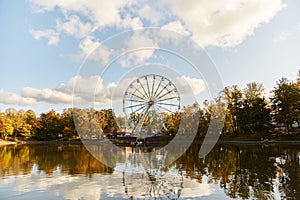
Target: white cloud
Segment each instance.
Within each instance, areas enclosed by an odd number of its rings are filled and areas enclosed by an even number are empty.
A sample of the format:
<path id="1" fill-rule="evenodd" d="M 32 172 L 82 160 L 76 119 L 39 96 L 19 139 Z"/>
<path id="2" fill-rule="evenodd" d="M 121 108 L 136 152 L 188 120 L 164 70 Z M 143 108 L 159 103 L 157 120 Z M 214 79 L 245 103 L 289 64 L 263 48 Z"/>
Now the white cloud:
<path id="1" fill-rule="evenodd" d="M 178 85 L 178 88 L 181 88 L 181 92 L 183 92 L 183 94 L 192 95 L 197 95 L 204 91 L 206 87 L 206 85 L 205 81 L 201 80 L 202 79 L 193 78 L 186 76 L 176 77 L 176 85 Z"/>
<path id="2" fill-rule="evenodd" d="M 45 29 L 47 30 L 30 30 L 30 32 L 36 40 L 41 40 L 39 39 L 44 38 L 48 40 L 48 45 L 53 45 L 57 44 L 60 40 L 59 38 L 59 34 L 53 30 L 49 29 Z"/>
<path id="3" fill-rule="evenodd" d="M 2 89 L 0 89 L 0 103 L 8 105 L 17 105 L 24 106 L 33 105 L 37 102 L 34 99 L 30 98 L 21 97 L 21 96 L 14 93 L 9 92 Z"/>
<path id="4" fill-rule="evenodd" d="M 26 87 L 21 89 L 21 95 L 24 97 L 34 99 L 37 101 L 42 101 L 44 102 L 57 104 L 58 103 L 67 104 L 71 104 L 72 102 L 72 95 L 61 92 L 54 89 L 47 88 L 43 89 L 39 89 L 30 87 Z"/>
<path id="5" fill-rule="evenodd" d="M 30 31 L 36 39 L 40 39 L 42 36 L 49 39 L 48 45 L 59 43 L 58 33 L 64 33 L 79 40 L 79 44 L 78 47 L 80 51 L 76 58 L 84 59 L 88 55 L 100 44 L 95 38 L 95 32 L 99 32 L 107 28 L 127 29 L 129 28 L 134 29 L 143 27 L 143 24 L 139 17 L 130 15 L 130 13 L 124 14 L 123 10 L 136 1 L 134 0 L 113 0 L 100 2 L 97 0 L 86 1 L 82 0 L 74 1 L 70 0 L 66 1 L 54 0 L 31 0 L 31 5 L 37 12 L 42 13 L 48 11 L 52 11 L 56 8 L 60 9 L 64 16 L 64 18 L 60 18 L 56 20 L 56 31 L 52 30 L 40 31 Z M 97 49 L 99 52 L 93 55 L 92 59 L 100 60 L 106 62 L 110 53 L 109 50 L 104 47 Z"/>
<path id="6" fill-rule="evenodd" d="M 142 18 L 147 20 L 151 22 L 154 26 L 158 26 L 160 21 L 163 19 L 162 15 L 153 8 L 148 5 L 143 6 L 138 12 L 138 15 Z"/>
<path id="7" fill-rule="evenodd" d="M 122 100 L 124 93 L 132 81 L 136 79 L 133 77 L 124 79 L 119 82 L 112 82 L 105 84 L 103 80 L 100 76 L 96 75 L 85 78 L 79 75 L 78 75 L 71 78 L 67 83 L 63 83 L 54 88 L 47 88 L 41 89 L 30 87 L 25 87 L 21 89 L 21 95 L 14 94 L 0 89 L 0 103 L 4 104 L 25 105 L 32 105 L 38 102 L 43 102 L 53 104 L 72 104 L 73 98 L 74 98 L 76 104 L 94 104 L 98 106 L 105 105 L 111 105 L 112 101 L 117 102 Z M 175 84 L 178 88 L 182 95 L 195 95 L 200 94 L 204 90 L 206 86 L 204 81 L 200 79 L 187 77 L 188 76 L 181 76 L 176 78 Z"/>
<path id="8" fill-rule="evenodd" d="M 92 0 L 88 1 L 82 0 L 68 0 L 64 1 L 56 0 L 30 0 L 40 11 L 52 11 L 55 7 L 60 8 L 65 15 L 69 15 L 71 13 L 79 13 L 93 21 L 96 26 L 100 28 L 117 26 L 116 27 L 120 26 L 125 17 L 121 15 L 122 9 L 130 5 L 135 0 L 115 0 L 103 1 L 99 2 L 98 0 Z"/>
<path id="9" fill-rule="evenodd" d="M 34 99 L 38 102 L 44 102 L 54 104 L 72 104 L 73 98 L 73 93 L 74 85 L 76 85 L 75 95 L 74 97 L 76 102 L 81 103 L 88 102 L 94 102 L 95 88 L 99 80 L 101 85 L 102 82 L 99 76 L 92 76 L 87 78 L 83 78 L 78 75 L 71 78 L 67 83 L 63 83 L 54 88 L 49 88 L 39 89 L 30 87 L 26 87 L 21 89 L 21 96 Z M 106 102 L 106 94 L 103 94 L 102 102 Z M 104 90 L 100 91 L 101 92 Z"/>
<path id="10" fill-rule="evenodd" d="M 60 10 L 63 14 L 64 18 L 57 19 L 56 31 L 50 29 L 37 31 L 31 31 L 35 39 L 45 37 L 48 41 L 49 46 L 59 42 L 59 34 L 64 33 L 79 40 L 78 47 L 80 51 L 78 57 L 81 59 L 87 55 L 101 43 L 97 38 L 97 34 L 107 33 L 112 30 L 117 31 L 140 28 L 144 26 L 144 22 L 147 21 L 149 26 L 160 26 L 164 29 L 173 30 L 190 37 L 203 47 L 212 45 L 224 48 L 233 47 L 244 41 L 246 37 L 252 35 L 257 28 L 263 23 L 267 23 L 285 6 L 281 0 L 238 0 L 234 1 L 230 0 L 219 1 L 179 0 L 164 0 L 159 2 L 148 4 L 135 0 L 114 0 L 104 1 L 92 0 L 88 1 L 82 0 L 69 0 L 65 1 L 55 0 L 31 0 L 31 5 L 39 12 L 53 11 L 55 9 Z M 136 51 L 129 54 L 121 60 L 121 65 L 126 66 L 143 62 L 153 56 L 154 51 L 147 50 L 145 51 Z M 98 55 L 94 53 L 92 59 L 97 59 L 106 63 L 113 52 L 110 49 L 103 46 Z M 133 43 L 127 46 L 131 47 L 138 43 L 146 46 L 150 44 L 155 48 L 157 44 L 152 41 L 143 40 L 143 36 L 139 36 L 138 40 L 130 40 L 126 43 Z"/>
<path id="11" fill-rule="evenodd" d="M 159 47 L 155 40 L 150 38 L 150 37 L 145 31 L 143 34 L 139 33 L 136 33 L 131 36 L 125 43 L 125 49 L 120 53 L 124 54 L 120 59 L 120 64 L 125 67 L 140 64 L 144 62 L 153 56 L 155 49 L 158 49 Z"/>
<path id="12" fill-rule="evenodd" d="M 119 28 L 127 29 L 125 28 L 127 28 L 138 29 L 143 27 L 143 23 L 140 18 L 136 17 L 130 17 L 132 16 L 128 14 L 126 15 L 125 15 L 124 19 L 120 22 L 121 23 L 116 26 Z"/>
<path id="13" fill-rule="evenodd" d="M 178 32 L 180 34 L 185 35 L 187 36 L 191 34 L 184 28 L 184 27 L 180 21 L 174 21 L 172 22 L 171 22 L 161 27 L 161 29 L 173 31 Z"/>
<path id="14" fill-rule="evenodd" d="M 287 40 L 292 34 L 293 33 L 287 32 L 281 32 L 283 33 L 279 33 L 281 34 L 279 35 L 275 37 L 274 36 L 273 42 L 276 43 L 282 42 Z"/>
<path id="15" fill-rule="evenodd" d="M 252 35 L 254 31 L 260 24 L 269 22 L 284 5 L 281 0 L 250 0 L 246 1 L 242 0 L 230 1 L 232 0 L 220 1 L 208 1 L 188 0 L 190 1 L 182 0 L 164 0 L 164 2 L 170 6 L 174 16 L 184 23 L 186 28 L 192 33 L 192 38 L 197 42 L 203 46 L 213 45 L 223 47 L 232 47 L 242 42 L 247 36 Z"/>
<path id="16" fill-rule="evenodd" d="M 70 16 L 69 16 L 66 22 L 63 22 L 59 19 L 56 20 L 57 26 L 56 24 L 58 32 L 59 31 L 62 31 L 71 36 L 73 36 L 80 39 L 80 38 L 84 38 L 91 34 L 95 29 L 95 27 L 90 23 L 85 23 L 76 15 L 72 15 Z"/>
<path id="17" fill-rule="evenodd" d="M 74 98 L 76 97 L 77 99 L 75 103 L 88 102 L 93 102 L 98 94 L 102 97 L 96 100 L 100 101 L 96 104 L 103 104 L 108 102 L 107 96 L 109 96 L 107 93 L 108 90 L 106 88 L 103 84 L 103 79 L 102 81 L 101 77 L 96 75 L 85 78 L 79 75 L 76 76 L 71 78 L 69 82 L 66 84 L 62 84 L 57 88 L 61 91 L 68 93 L 73 92 L 73 86 L 74 88 Z"/>
<path id="18" fill-rule="evenodd" d="M 34 102 L 44 102 L 54 104 L 72 104 L 74 98 L 75 102 L 74 103 L 79 105 L 84 104 L 89 105 L 94 103 L 96 105 L 110 105 L 113 97 L 114 97 L 114 101 L 118 101 L 122 99 L 124 93 L 129 84 L 133 79 L 125 79 L 118 83 L 117 82 L 113 82 L 106 84 L 103 83 L 103 79 L 99 76 L 96 75 L 85 78 L 79 75 L 78 75 L 71 78 L 67 83 L 63 83 L 54 88 L 49 88 L 39 89 L 30 87 L 26 87 L 21 89 L 21 94 L 23 101 L 27 99 Z M 3 103 L 9 102 L 8 100 Z"/>
<path id="19" fill-rule="evenodd" d="M 87 58 L 90 60 L 97 61 L 101 61 L 101 63 L 105 65 L 109 63 L 110 59 L 117 53 L 115 51 L 97 41 L 95 41 L 95 38 L 91 36 L 89 36 L 82 40 L 79 44 L 79 50 L 80 50 L 79 54 L 75 57 L 79 60 L 83 60 L 81 59 Z"/>

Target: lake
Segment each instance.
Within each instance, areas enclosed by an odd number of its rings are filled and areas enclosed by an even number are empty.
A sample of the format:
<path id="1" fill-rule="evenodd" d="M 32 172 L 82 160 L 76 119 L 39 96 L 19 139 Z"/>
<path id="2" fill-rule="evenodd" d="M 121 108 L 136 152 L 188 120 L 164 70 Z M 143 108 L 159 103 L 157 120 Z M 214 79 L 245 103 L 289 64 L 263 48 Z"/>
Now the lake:
<path id="1" fill-rule="evenodd" d="M 139 161 L 135 159 L 135 153 L 140 149 L 129 147 L 123 147 L 126 155 L 126 160 L 116 162 L 113 166 L 109 167 L 101 163 L 90 154 L 82 144 L 66 144 L 62 145 L 52 144 L 32 145 L 14 145 L 0 146 L 0 199 L 112 199 L 245 199 L 300 199 L 300 145 L 230 145 L 226 144 L 218 145 L 204 158 L 199 158 L 198 153 L 201 145 L 193 145 L 180 157 L 169 165 L 162 168 L 151 168 L 151 162 L 146 170 Z M 112 152 L 109 156 L 111 160 L 117 160 Z"/>

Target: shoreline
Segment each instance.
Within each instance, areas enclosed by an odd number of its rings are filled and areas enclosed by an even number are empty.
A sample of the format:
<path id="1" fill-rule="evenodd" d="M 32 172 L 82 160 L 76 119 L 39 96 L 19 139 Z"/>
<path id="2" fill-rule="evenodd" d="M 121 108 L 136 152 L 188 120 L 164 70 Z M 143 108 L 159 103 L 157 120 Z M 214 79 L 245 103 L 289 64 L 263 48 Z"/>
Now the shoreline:
<path id="1" fill-rule="evenodd" d="M 279 141 L 237 141 L 231 140 L 233 141 L 226 140 L 228 141 L 221 141 L 223 140 L 219 141 L 218 140 L 217 144 L 234 144 L 251 145 L 267 145 L 271 144 L 270 145 L 274 144 L 278 145 L 293 144 L 293 145 L 298 144 L 300 145 L 300 140 L 295 140 Z"/>
<path id="2" fill-rule="evenodd" d="M 43 144 L 81 144 L 83 143 L 79 140 L 80 141 L 0 141 L 0 146 L 11 145 L 26 145 Z"/>
<path id="3" fill-rule="evenodd" d="M 289 145 L 287 144 L 296 145 L 300 145 L 300 140 L 296 140 L 276 141 L 246 141 L 228 140 L 220 140 L 215 144 L 220 144 L 239 145 Z M 0 146 L 11 145 L 27 145 L 46 144 L 82 144 L 84 143 L 80 140 L 76 140 L 78 141 L 0 141 Z M 202 139 L 201 141 L 194 141 L 194 144 L 201 144 L 203 143 Z M 89 142 L 101 142 L 101 139 L 100 141 L 94 140 L 96 141 L 93 140 Z"/>

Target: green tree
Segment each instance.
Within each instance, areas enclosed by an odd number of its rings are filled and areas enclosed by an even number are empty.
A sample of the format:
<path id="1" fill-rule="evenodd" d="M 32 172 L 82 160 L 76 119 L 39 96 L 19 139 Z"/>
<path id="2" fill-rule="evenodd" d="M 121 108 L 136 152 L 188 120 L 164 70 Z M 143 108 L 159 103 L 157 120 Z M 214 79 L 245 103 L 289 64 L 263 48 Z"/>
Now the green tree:
<path id="1" fill-rule="evenodd" d="M 300 90 L 297 86 L 298 85 L 294 83 L 285 78 L 283 78 L 277 82 L 277 86 L 273 89 L 274 94 L 274 98 L 272 98 L 273 113 L 275 117 L 276 122 L 280 124 L 280 123 L 284 124 L 288 133 L 290 133 L 292 128 L 292 125 L 294 121 L 299 121 Z"/>
<path id="2" fill-rule="evenodd" d="M 242 92 L 238 87 L 237 85 L 234 85 L 230 87 L 225 87 L 223 91 L 221 92 L 222 98 L 222 99 L 227 107 L 225 119 L 225 126 L 223 130 L 226 132 L 235 133 L 233 134 L 238 135 L 240 132 L 242 118 L 241 117 L 242 114 L 241 109 L 243 101 L 243 96 Z"/>
<path id="3" fill-rule="evenodd" d="M 262 84 L 256 83 L 255 82 L 247 84 L 247 86 L 244 90 L 244 99 L 242 105 L 242 116 L 239 116 L 243 118 L 242 128 L 243 132 L 248 134 L 253 133 L 261 133 L 263 137 L 269 126 L 271 118 L 270 119 L 270 114 L 271 110 L 267 107 L 268 103 L 263 96 L 264 88 Z"/>

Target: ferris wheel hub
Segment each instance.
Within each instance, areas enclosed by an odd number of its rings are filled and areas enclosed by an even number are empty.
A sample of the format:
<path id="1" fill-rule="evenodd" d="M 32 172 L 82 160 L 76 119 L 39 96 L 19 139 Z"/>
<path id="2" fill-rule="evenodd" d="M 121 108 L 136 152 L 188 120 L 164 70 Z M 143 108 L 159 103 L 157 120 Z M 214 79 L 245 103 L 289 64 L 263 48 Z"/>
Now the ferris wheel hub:
<path id="1" fill-rule="evenodd" d="M 155 102 L 152 100 L 151 99 L 148 103 L 149 106 L 153 106 Z"/>

